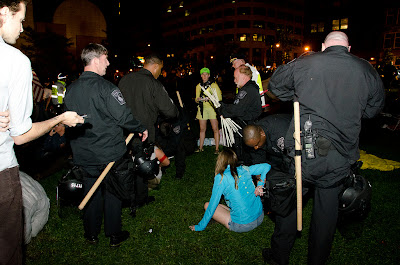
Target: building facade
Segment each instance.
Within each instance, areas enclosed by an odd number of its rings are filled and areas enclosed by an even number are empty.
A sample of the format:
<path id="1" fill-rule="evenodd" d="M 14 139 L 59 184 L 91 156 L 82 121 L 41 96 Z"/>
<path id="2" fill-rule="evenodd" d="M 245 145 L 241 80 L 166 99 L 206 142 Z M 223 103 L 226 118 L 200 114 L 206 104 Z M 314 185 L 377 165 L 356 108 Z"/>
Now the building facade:
<path id="1" fill-rule="evenodd" d="M 280 64 L 295 58 L 304 52 L 303 41 L 304 0 L 285 1 L 245 0 L 176 0 L 174 1 L 164 1 L 162 13 L 161 30 L 165 42 L 167 57 L 177 53 L 182 53 L 193 62 L 199 65 L 207 65 L 223 56 L 229 58 L 229 53 L 238 52 L 245 55 L 247 61 L 256 66 L 265 66 L 274 63 Z"/>
<path id="2" fill-rule="evenodd" d="M 383 52 L 389 50 L 393 55 L 392 60 L 392 64 L 396 66 L 400 70 L 400 2 L 397 7 L 385 8 L 385 23 L 383 35 Z"/>

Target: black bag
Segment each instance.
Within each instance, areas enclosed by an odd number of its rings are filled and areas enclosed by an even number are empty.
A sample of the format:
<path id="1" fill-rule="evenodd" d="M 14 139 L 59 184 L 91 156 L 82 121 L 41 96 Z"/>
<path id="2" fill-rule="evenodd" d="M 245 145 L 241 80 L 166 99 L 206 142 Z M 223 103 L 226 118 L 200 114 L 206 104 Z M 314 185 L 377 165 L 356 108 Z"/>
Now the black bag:
<path id="1" fill-rule="evenodd" d="M 271 169 L 268 174 L 266 180 L 266 191 L 264 203 L 265 209 L 267 211 L 271 211 L 280 216 L 285 217 L 290 214 L 296 205 L 296 182 L 293 176 L 287 173 L 273 169 Z"/>
<path id="2" fill-rule="evenodd" d="M 105 179 L 106 189 L 113 194 L 122 201 L 129 201 L 132 203 L 134 202 L 135 196 L 133 163 L 132 158 L 128 156 L 124 156 L 124 157 L 117 161 L 116 162 L 107 175 Z"/>

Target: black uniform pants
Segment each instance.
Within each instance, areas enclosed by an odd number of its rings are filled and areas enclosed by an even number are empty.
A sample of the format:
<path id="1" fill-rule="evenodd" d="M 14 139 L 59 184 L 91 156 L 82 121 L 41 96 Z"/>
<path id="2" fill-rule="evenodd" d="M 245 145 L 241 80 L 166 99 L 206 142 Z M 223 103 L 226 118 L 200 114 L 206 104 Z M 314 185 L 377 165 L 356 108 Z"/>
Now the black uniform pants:
<path id="1" fill-rule="evenodd" d="M 184 175 L 186 167 L 186 157 L 191 154 L 194 153 L 197 146 L 197 141 L 188 130 L 184 131 L 182 136 L 179 141 L 177 149 L 175 155 L 176 177 L 181 179 Z"/>
<path id="2" fill-rule="evenodd" d="M 309 240 L 308 259 L 309 264 L 325 264 L 330 252 L 336 227 L 336 225 L 338 214 L 338 198 L 339 194 L 342 189 L 342 186 L 325 189 L 316 187 L 314 189 L 313 212 L 311 218 Z M 294 244 L 297 232 L 297 211 L 295 208 L 293 212 L 286 217 L 276 216 L 274 232 L 271 239 L 271 246 L 274 260 L 280 264 L 289 264 L 289 260 L 290 252 Z M 307 194 L 307 189 L 304 190 Z"/>
<path id="3" fill-rule="evenodd" d="M 114 195 L 107 190 L 104 183 L 102 183 L 85 206 L 84 217 L 83 216 L 85 234 L 88 236 L 96 236 L 100 233 L 103 216 L 104 211 L 104 229 L 106 237 L 117 234 L 121 231 L 121 218 L 122 202 Z M 92 168 L 88 170 L 84 168 L 92 177 L 86 176 L 83 179 L 85 196 L 89 191 L 90 189 L 96 181 L 98 176 L 101 174 L 101 170 L 95 170 Z"/>

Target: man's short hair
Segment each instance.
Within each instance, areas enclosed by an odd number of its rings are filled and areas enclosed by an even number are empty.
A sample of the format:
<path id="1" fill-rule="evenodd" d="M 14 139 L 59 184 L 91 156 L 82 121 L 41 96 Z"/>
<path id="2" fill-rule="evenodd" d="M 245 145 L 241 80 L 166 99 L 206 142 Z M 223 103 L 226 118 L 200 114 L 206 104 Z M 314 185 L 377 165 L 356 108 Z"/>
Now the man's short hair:
<path id="1" fill-rule="evenodd" d="M 237 68 L 239 72 L 250 77 L 251 80 L 252 77 L 252 72 L 250 68 L 251 67 L 249 67 L 245 65 L 241 65 L 241 66 Z"/>
<path id="2" fill-rule="evenodd" d="M 243 142 L 246 144 L 248 141 L 253 140 L 259 140 L 261 136 L 261 130 L 262 130 L 260 126 L 252 124 L 245 126 L 243 130 Z"/>
<path id="3" fill-rule="evenodd" d="M 85 66 L 89 65 L 93 58 L 98 58 L 102 55 L 107 55 L 108 53 L 108 51 L 103 45 L 95 43 L 90 43 L 82 50 L 81 57 L 82 60 L 84 65 Z"/>
<path id="4" fill-rule="evenodd" d="M 147 56 L 146 56 L 144 60 L 145 60 L 144 65 L 149 65 L 156 64 L 161 65 L 163 64 L 163 60 L 160 58 L 162 57 L 157 54 L 153 54 L 155 53 L 151 54 Z"/>
<path id="5" fill-rule="evenodd" d="M 24 3 L 26 5 L 28 2 L 28 0 L 0 0 L 0 8 L 7 7 L 9 8 L 11 12 L 16 13 L 20 11 L 20 3 Z"/>
<path id="6" fill-rule="evenodd" d="M 20 11 L 20 3 L 24 3 L 26 6 L 28 2 L 28 0 L 0 0 L 0 9 L 4 7 L 8 7 L 13 14 L 14 14 Z M 1 28 L 3 24 L 3 20 L 1 16 L 0 17 L 0 26 Z"/>

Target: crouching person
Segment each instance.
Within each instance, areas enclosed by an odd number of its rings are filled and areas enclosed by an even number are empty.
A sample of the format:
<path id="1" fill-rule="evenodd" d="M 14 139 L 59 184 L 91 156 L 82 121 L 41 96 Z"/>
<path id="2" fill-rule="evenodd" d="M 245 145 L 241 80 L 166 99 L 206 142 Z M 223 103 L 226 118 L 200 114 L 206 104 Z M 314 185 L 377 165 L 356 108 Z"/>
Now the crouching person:
<path id="1" fill-rule="evenodd" d="M 105 74 L 109 62 L 107 58 L 108 51 L 103 45 L 91 43 L 83 49 L 81 56 L 84 66 L 84 71 L 77 80 L 69 86 L 65 99 L 65 107 L 69 110 L 75 110 L 78 114 L 86 116 L 85 124 L 70 130 L 70 141 L 73 154 L 73 164 L 80 166 L 87 174 L 83 177 L 85 193 L 88 192 L 109 162 L 116 161 L 115 168 L 109 175 L 114 175 L 125 171 L 132 165 L 132 159 L 126 155 L 127 151 L 123 129 L 133 132 L 138 132 L 144 142 L 149 132 L 132 115 L 130 109 L 126 106 L 125 101 L 118 87 L 102 78 Z M 106 187 L 104 183 L 95 192 L 84 209 L 84 236 L 87 242 L 94 244 L 98 242 L 98 235 L 101 229 L 102 219 L 104 208 L 104 225 L 105 235 L 110 238 L 110 247 L 117 247 L 130 236 L 128 231 L 122 231 L 121 215 L 122 201 Z M 124 174 L 123 178 L 134 179 Z"/>
<path id="2" fill-rule="evenodd" d="M 194 225 L 189 227 L 192 231 L 200 231 L 204 230 L 211 218 L 220 223 L 230 230 L 236 232 L 248 232 L 259 226 L 262 222 L 264 217 L 263 208 L 260 197 L 258 197 L 263 195 L 263 186 L 265 182 L 266 176 L 272 166 L 266 163 L 253 165 L 249 167 L 243 166 L 238 166 L 238 159 L 235 153 L 229 149 L 225 149 L 219 154 L 216 162 L 214 183 L 210 201 L 204 204 L 205 212 L 204 216 L 198 225 Z M 256 188 L 253 182 L 252 175 L 261 175 Z M 219 204 L 220 199 L 223 194 L 227 205 Z"/>

